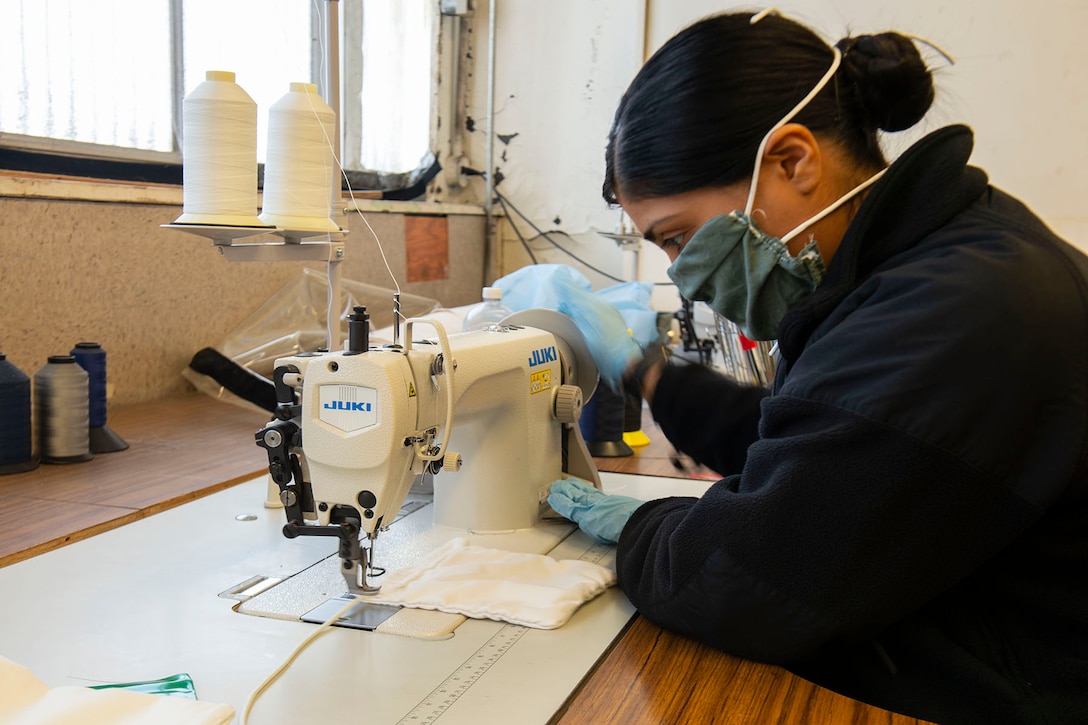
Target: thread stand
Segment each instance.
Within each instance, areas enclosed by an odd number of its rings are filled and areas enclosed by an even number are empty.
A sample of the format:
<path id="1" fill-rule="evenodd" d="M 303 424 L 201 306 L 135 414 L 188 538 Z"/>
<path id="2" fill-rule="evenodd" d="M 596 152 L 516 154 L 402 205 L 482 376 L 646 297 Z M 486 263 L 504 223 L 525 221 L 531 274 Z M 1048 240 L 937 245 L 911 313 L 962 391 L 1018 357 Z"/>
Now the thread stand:
<path id="1" fill-rule="evenodd" d="M 268 227 L 242 227 L 173 223 L 160 226 L 209 237 L 220 253 L 232 261 L 322 261 L 327 263 L 328 281 L 327 326 L 327 350 L 337 350 L 341 346 L 339 316 L 341 281 L 340 265 L 345 255 L 343 237 L 347 232 L 342 229 L 338 232 L 325 232 L 290 230 Z M 332 146 L 334 161 L 339 165 L 340 149 L 339 0 L 326 0 L 324 11 L 325 86 L 324 96 L 336 120 L 336 131 L 329 140 Z M 335 173 L 330 190 L 330 208 L 334 209 L 340 204 L 341 190 L 341 177 Z M 234 244 L 236 240 L 264 234 L 274 233 L 284 238 L 281 242 L 261 242 Z M 328 237 L 321 241 L 303 241 L 318 236 Z"/>
<path id="2" fill-rule="evenodd" d="M 340 265 L 345 255 L 345 245 L 342 238 L 348 233 L 344 230 L 334 234 L 314 231 L 277 229 L 270 227 L 241 227 L 189 224 L 162 224 L 163 228 L 174 229 L 210 238 L 218 251 L 230 261 L 239 262 L 259 262 L 290 261 L 294 262 L 317 261 L 326 262 L 329 282 L 327 311 L 327 346 L 329 350 L 340 349 L 339 309 L 341 285 Z M 273 233 L 282 237 L 283 241 L 270 241 L 235 244 L 237 240 L 267 233 Z M 317 241 L 304 241 L 318 236 L 330 238 Z"/>

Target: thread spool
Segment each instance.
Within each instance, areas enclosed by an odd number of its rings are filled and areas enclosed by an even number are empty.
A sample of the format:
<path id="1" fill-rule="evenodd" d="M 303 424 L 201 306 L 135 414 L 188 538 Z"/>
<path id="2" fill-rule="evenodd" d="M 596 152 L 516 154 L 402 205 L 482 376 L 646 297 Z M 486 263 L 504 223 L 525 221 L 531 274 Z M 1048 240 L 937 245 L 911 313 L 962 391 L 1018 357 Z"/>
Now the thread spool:
<path id="1" fill-rule="evenodd" d="M 625 395 L 603 384 L 598 386 L 590 400 L 583 407 L 578 423 L 590 454 L 597 457 L 623 457 L 633 455 L 634 451 L 624 440 Z"/>
<path id="2" fill-rule="evenodd" d="M 71 355 L 49 356 L 47 363 L 35 374 L 33 381 L 33 410 L 36 423 L 41 461 L 45 463 L 72 463 L 90 460 L 94 457 L 89 448 L 89 376 Z"/>
<path id="3" fill-rule="evenodd" d="M 265 226 L 258 217 L 257 166 L 257 104 L 236 82 L 233 71 L 206 71 L 206 79 L 183 100 L 183 213 L 173 223 L 221 226 Z"/>
<path id="4" fill-rule="evenodd" d="M 268 138 L 265 167 L 261 221 L 283 230 L 318 232 L 338 232 L 340 227 L 331 219 L 332 207 L 331 189 L 339 174 L 331 145 L 337 131 L 335 113 L 320 96 L 315 84 L 292 82 L 289 91 L 269 109 Z"/>
<path id="5" fill-rule="evenodd" d="M 88 405 L 89 443 L 90 450 L 93 454 L 112 452 L 127 449 L 129 445 L 107 426 L 107 359 L 106 352 L 98 342 L 78 342 L 70 353 L 76 361 L 88 374 Z"/>
<path id="6" fill-rule="evenodd" d="M 38 462 L 33 453 L 31 405 L 31 379 L 0 352 L 0 474 L 10 474 L 32 470 L 38 466 Z"/>

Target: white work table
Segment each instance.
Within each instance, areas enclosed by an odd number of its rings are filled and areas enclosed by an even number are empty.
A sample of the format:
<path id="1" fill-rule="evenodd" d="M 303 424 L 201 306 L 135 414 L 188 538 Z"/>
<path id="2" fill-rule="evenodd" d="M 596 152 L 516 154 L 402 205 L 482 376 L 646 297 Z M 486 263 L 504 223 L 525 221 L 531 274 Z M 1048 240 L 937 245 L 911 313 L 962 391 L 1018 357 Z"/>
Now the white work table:
<path id="1" fill-rule="evenodd" d="M 218 595 L 253 577 L 288 577 L 335 552 L 334 538 L 283 538 L 283 511 L 263 506 L 268 483 L 262 477 L 0 570 L 4 617 L 0 618 L 0 654 L 27 667 L 48 684 L 96 684 L 154 679 L 185 671 L 192 677 L 200 699 L 231 704 L 240 715 L 250 694 L 317 625 L 238 613 L 231 608 L 238 602 Z M 441 723 L 548 722 L 634 614 L 623 593 L 613 588 L 581 607 L 565 625 L 555 630 L 524 629 L 489 620 L 467 620 L 447 640 L 433 641 L 394 634 L 335 628 L 319 637 L 257 702 L 249 721 L 255 725 L 349 718 L 374 723 L 396 723 L 415 709 L 416 722 L 429 722 L 441 712 Z M 428 700 L 433 690 L 453 677 L 464 677 L 466 665 L 486 661 L 486 671 L 460 692 Z M 595 543 L 577 530 L 559 546 L 558 558 L 577 558 Z M 606 487 L 638 496 L 642 477 L 605 473 Z M 504 651 L 495 660 L 476 653 L 497 635 Z M 671 480 L 683 492 L 698 492 L 706 482 Z M 430 516 L 429 505 L 409 516 Z"/>

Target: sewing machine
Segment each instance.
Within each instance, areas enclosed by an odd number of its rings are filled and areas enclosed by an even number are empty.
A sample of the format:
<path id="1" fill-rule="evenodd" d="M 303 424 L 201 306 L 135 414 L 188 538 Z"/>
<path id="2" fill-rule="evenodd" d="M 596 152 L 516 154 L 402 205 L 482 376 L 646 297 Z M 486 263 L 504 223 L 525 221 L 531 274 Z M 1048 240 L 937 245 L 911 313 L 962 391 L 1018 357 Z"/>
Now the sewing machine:
<path id="1" fill-rule="evenodd" d="M 399 325 L 392 345 L 373 347 L 369 344 L 369 316 L 358 306 L 349 318 L 349 342 L 345 351 L 305 354 L 277 359 L 273 378 L 279 403 L 273 420 L 256 433 L 256 443 L 268 452 L 270 474 L 286 512 L 285 536 L 334 536 L 340 539 L 341 570 L 350 592 L 362 595 L 379 591 L 372 581 L 375 538 L 392 523 L 418 476 L 434 475 L 434 525 L 474 534 L 504 534 L 533 528 L 550 509 L 546 502 L 549 484 L 568 474 L 600 485 L 599 476 L 577 425 L 583 401 L 594 393 L 598 373 L 579 330 L 567 316 L 547 310 L 525 310 L 485 330 L 448 334 L 438 320 L 406 320 L 404 345 L 399 344 Z M 413 340 L 416 325 L 434 327 L 437 338 Z"/>

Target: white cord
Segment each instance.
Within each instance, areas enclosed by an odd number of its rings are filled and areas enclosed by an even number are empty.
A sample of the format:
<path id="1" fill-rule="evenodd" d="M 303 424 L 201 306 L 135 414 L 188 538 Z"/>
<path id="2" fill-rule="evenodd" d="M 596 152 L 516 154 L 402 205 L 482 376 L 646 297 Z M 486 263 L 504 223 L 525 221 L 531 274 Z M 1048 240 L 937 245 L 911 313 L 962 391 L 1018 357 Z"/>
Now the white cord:
<path id="1" fill-rule="evenodd" d="M 358 599 L 354 599 L 326 620 L 313 632 L 302 641 L 281 665 L 270 675 L 252 692 L 247 700 L 240 718 L 240 725 L 247 725 L 249 715 L 258 698 L 281 676 L 301 653 L 319 636 L 328 629 L 351 609 L 363 602 Z"/>

